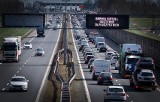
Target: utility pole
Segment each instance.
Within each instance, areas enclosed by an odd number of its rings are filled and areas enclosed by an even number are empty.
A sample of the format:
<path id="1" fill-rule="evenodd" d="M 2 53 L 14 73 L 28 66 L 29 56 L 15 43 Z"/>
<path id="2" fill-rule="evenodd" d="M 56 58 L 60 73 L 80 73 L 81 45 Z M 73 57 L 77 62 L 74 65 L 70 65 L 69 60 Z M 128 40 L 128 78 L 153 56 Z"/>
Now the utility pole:
<path id="1" fill-rule="evenodd" d="M 64 21 L 64 27 L 63 31 L 64 37 L 64 65 L 68 64 L 67 63 L 67 50 L 68 46 L 67 37 L 67 27 L 66 29 L 67 25 L 67 21 L 66 18 L 67 20 L 66 14 L 67 16 L 67 9 L 66 11 L 67 2 L 70 0 L 63 0 L 65 3 L 65 8 Z"/>

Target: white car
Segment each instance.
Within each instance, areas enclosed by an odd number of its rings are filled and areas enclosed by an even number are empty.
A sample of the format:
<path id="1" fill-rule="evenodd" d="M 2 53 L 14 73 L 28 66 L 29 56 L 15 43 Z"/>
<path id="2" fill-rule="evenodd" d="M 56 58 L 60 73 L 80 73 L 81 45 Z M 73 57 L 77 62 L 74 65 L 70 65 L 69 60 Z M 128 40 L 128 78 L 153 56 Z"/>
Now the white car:
<path id="1" fill-rule="evenodd" d="M 35 56 L 44 56 L 45 52 L 43 48 L 37 48 L 35 51 Z"/>
<path id="2" fill-rule="evenodd" d="M 118 61 L 119 57 L 117 55 L 113 55 L 110 60 L 111 61 L 111 65 L 115 65 L 116 61 Z"/>
<path id="3" fill-rule="evenodd" d="M 20 90 L 27 91 L 28 90 L 28 86 L 29 80 L 25 80 L 27 79 L 23 76 L 13 76 L 11 80 L 9 82 L 9 90 Z"/>
<path id="4" fill-rule="evenodd" d="M 116 54 L 115 53 L 114 51 L 107 51 L 105 54 L 105 58 L 106 60 L 110 60 L 112 54 Z"/>
<path id="5" fill-rule="evenodd" d="M 104 89 L 105 93 L 104 98 L 104 102 L 107 102 L 110 101 L 108 102 L 113 101 L 126 101 L 127 100 L 127 96 L 125 91 L 123 87 L 124 86 L 108 86 L 107 89 Z"/>
<path id="6" fill-rule="evenodd" d="M 148 82 L 155 82 L 156 80 L 155 76 L 152 70 L 147 69 L 143 69 L 140 71 L 141 72 L 137 74 L 137 78 L 139 81 Z"/>
<path id="7" fill-rule="evenodd" d="M 31 42 L 25 42 L 24 45 L 24 49 L 32 49 L 32 45 Z"/>

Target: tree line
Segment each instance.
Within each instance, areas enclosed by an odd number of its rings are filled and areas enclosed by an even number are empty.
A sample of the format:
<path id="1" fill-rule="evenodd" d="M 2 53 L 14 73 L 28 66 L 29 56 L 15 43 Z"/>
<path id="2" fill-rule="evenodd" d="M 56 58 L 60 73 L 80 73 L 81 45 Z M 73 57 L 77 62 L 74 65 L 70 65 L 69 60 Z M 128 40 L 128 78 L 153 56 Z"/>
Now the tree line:
<path id="1" fill-rule="evenodd" d="M 0 13 L 16 13 L 20 12 L 24 10 L 24 2 L 23 4 L 22 0 L 0 0 Z"/>
<path id="2" fill-rule="evenodd" d="M 159 15 L 160 13 L 160 8 L 158 4 L 157 3 L 150 0 L 97 0 L 98 6 L 98 8 L 102 11 L 100 12 L 105 12 L 109 14 L 122 14 L 137 15 Z"/>

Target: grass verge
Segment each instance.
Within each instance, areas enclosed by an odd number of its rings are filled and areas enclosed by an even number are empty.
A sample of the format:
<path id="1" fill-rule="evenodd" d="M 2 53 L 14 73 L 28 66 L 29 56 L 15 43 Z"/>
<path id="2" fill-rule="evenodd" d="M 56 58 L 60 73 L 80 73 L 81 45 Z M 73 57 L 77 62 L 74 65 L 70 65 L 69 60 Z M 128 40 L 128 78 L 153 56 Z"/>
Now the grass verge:
<path id="1" fill-rule="evenodd" d="M 2 38 L 5 36 L 22 36 L 27 33 L 30 29 L 31 28 L 0 28 L 0 46 L 2 43 Z"/>

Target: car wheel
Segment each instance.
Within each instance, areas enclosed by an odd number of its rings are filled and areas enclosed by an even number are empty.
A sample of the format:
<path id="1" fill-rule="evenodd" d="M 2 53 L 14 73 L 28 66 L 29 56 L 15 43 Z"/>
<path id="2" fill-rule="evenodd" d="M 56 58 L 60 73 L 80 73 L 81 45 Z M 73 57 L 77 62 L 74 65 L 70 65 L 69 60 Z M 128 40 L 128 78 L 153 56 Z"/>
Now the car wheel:
<path id="1" fill-rule="evenodd" d="M 97 82 L 97 85 L 101 85 L 101 83 L 99 82 Z"/>
<path id="2" fill-rule="evenodd" d="M 113 82 L 110 82 L 110 85 L 113 85 Z"/>

